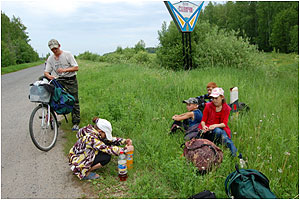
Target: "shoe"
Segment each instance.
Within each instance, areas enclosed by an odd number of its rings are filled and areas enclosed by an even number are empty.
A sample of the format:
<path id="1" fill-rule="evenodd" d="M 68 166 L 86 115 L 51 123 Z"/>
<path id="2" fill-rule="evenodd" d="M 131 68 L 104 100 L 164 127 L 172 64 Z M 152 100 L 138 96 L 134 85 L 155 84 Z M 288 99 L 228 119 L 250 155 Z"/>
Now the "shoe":
<path id="1" fill-rule="evenodd" d="M 100 178 L 101 177 L 97 174 L 92 172 L 87 176 L 86 176 L 81 180 L 91 180 Z"/>
<path id="2" fill-rule="evenodd" d="M 79 126 L 76 124 L 74 124 L 72 128 L 72 131 L 78 131 L 79 130 Z"/>

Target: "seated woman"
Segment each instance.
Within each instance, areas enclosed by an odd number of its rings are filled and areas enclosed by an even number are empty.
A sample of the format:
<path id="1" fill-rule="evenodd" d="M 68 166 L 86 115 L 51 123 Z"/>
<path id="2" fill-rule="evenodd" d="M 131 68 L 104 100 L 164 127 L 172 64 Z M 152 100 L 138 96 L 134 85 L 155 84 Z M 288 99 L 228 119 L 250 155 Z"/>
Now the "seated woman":
<path id="1" fill-rule="evenodd" d="M 132 143 L 131 139 L 125 139 L 114 137 L 112 137 L 112 127 L 110 122 L 104 119 L 101 119 L 97 117 L 94 117 L 93 121 L 96 125 L 88 125 L 82 128 L 78 131 L 76 136 L 78 139 L 74 146 L 70 150 L 68 157 L 69 157 L 69 164 L 73 172 L 79 179 L 83 180 L 96 179 L 100 177 L 98 174 L 91 172 L 109 163 L 111 159 L 111 155 L 116 155 L 117 157 L 122 149 L 120 145 L 126 145 L 123 149 L 125 152 L 134 150 L 133 149 Z"/>
<path id="2" fill-rule="evenodd" d="M 184 100 L 183 103 L 186 103 L 186 107 L 189 112 L 184 113 L 179 115 L 175 115 L 171 118 L 174 120 L 175 120 L 171 128 L 171 132 L 172 131 L 172 127 L 176 126 L 180 126 L 181 123 L 177 123 L 183 120 L 187 120 L 189 126 L 185 127 L 185 132 L 186 134 L 184 138 L 185 140 L 189 140 L 194 137 L 197 136 L 198 130 L 198 126 L 202 119 L 202 113 L 198 108 L 198 100 L 195 98 L 189 98 L 188 100 Z"/>
<path id="3" fill-rule="evenodd" d="M 227 104 L 224 97 L 224 92 L 222 88 L 214 88 L 210 95 L 213 99 L 212 102 L 207 103 L 204 110 L 202 120 L 198 128 L 202 133 L 201 138 L 208 139 L 213 142 L 225 144 L 230 150 L 232 156 L 236 156 L 237 149 L 234 145 L 231 139 L 231 131 L 228 125 L 228 121 L 231 108 Z"/>

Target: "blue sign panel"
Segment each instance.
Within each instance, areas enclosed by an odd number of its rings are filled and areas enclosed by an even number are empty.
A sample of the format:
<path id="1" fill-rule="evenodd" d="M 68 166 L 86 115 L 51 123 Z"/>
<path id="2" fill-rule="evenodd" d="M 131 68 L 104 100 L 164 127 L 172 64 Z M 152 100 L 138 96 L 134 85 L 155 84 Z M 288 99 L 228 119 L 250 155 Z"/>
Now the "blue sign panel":
<path id="1" fill-rule="evenodd" d="M 204 3 L 205 2 L 201 0 L 200 5 L 187 1 L 181 1 L 177 3 L 172 4 L 170 1 L 164 1 L 165 4 L 174 21 L 177 26 L 178 29 L 182 32 L 192 32 L 194 29 L 200 13 L 202 7 Z"/>

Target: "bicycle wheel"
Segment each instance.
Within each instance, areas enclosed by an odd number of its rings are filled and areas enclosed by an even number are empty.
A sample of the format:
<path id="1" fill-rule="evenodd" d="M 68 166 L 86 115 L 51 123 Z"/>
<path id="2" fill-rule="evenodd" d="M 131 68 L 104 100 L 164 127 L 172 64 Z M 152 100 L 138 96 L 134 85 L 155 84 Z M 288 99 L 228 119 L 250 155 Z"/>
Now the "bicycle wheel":
<path id="1" fill-rule="evenodd" d="M 29 126 L 30 135 L 33 142 L 35 146 L 39 149 L 43 151 L 48 151 L 52 148 L 53 148 L 56 142 L 58 133 L 58 125 L 57 121 L 56 116 L 53 111 L 50 111 L 50 115 L 48 115 L 48 107 L 49 106 L 40 104 L 40 105 L 35 108 L 32 113 L 30 117 Z M 49 116 L 50 116 L 50 120 L 48 121 Z"/>

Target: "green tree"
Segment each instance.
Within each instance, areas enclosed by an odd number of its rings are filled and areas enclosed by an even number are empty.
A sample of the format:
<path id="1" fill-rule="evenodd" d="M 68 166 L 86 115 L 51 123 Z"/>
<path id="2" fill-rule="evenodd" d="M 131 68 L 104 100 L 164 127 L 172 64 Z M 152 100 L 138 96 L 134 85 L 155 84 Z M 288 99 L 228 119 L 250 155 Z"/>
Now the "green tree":
<path id="1" fill-rule="evenodd" d="M 8 66 L 16 64 L 16 61 L 15 54 L 12 50 L 11 52 L 10 49 L 8 45 L 5 41 L 2 41 L 1 44 L 1 65 L 5 67 L 6 66 Z"/>
<path id="2" fill-rule="evenodd" d="M 134 48 L 136 52 L 143 51 L 145 51 L 145 47 L 146 45 L 144 41 L 142 40 L 140 40 L 135 46 Z"/>
<path id="3" fill-rule="evenodd" d="M 257 44 L 260 50 L 267 51 L 272 51 L 274 47 L 278 49 L 282 52 L 289 52 L 294 51 L 298 52 L 297 41 L 297 31 L 294 27 L 298 25 L 299 7 L 299 2 L 265 1 L 237 1 L 235 2 L 229 1 L 225 3 L 209 3 L 205 8 L 203 12 L 201 12 L 199 21 L 208 20 L 211 25 L 217 25 L 221 29 L 225 29 L 229 31 L 233 30 L 237 33 L 237 37 L 241 36 L 245 38 L 248 37 L 251 44 Z"/>
<path id="4" fill-rule="evenodd" d="M 158 48 L 157 53 L 157 57 L 160 62 L 160 64 L 162 67 L 174 69 L 175 70 L 182 69 L 183 64 L 183 60 L 182 45 L 181 34 L 172 20 L 168 28 L 166 22 L 163 22 L 162 26 L 162 30 L 158 31 L 159 39 L 160 42 Z"/>
<path id="5" fill-rule="evenodd" d="M 118 46 L 115 52 L 118 53 L 122 54 L 123 52 L 123 50 L 121 46 Z"/>
<path id="6" fill-rule="evenodd" d="M 299 53 L 299 25 L 296 25 L 292 27 L 290 31 L 290 38 L 289 51 Z"/>
<path id="7" fill-rule="evenodd" d="M 2 11 L 1 13 L 1 66 L 4 67 L 15 64 L 27 63 L 39 60 L 39 57 L 37 53 L 29 44 L 30 40 L 27 32 L 26 31 L 27 28 L 22 24 L 21 19 L 14 16 L 11 21 Z"/>
<path id="8" fill-rule="evenodd" d="M 298 2 L 288 2 L 289 6 L 286 8 L 280 11 L 276 16 L 273 23 L 271 36 L 270 38 L 270 42 L 273 47 L 277 49 L 281 52 L 287 53 L 291 52 L 291 46 L 293 50 L 294 48 L 295 50 L 295 44 L 296 40 L 295 36 L 297 33 L 294 29 L 298 24 L 299 23 L 298 6 Z M 293 37 L 293 42 L 292 40 Z M 290 43 L 292 42 L 293 44 Z"/>

